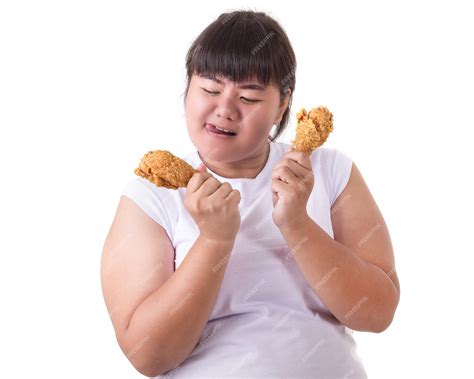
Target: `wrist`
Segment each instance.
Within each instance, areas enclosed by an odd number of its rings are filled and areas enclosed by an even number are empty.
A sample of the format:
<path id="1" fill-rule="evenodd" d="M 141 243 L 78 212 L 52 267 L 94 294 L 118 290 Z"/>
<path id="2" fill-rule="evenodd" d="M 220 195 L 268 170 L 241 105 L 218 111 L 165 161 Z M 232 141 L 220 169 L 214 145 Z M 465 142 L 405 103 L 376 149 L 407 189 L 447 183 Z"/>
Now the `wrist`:
<path id="1" fill-rule="evenodd" d="M 210 245 L 223 246 L 233 246 L 235 241 L 235 237 L 233 238 L 217 238 L 200 234 L 199 237 L 203 242 Z"/>
<path id="2" fill-rule="evenodd" d="M 282 234 L 287 233 L 285 234 L 291 233 L 302 230 L 304 228 L 312 222 L 313 222 L 309 215 L 305 214 L 305 215 L 295 220 L 290 224 L 286 224 L 281 226 L 279 226 L 280 231 Z"/>

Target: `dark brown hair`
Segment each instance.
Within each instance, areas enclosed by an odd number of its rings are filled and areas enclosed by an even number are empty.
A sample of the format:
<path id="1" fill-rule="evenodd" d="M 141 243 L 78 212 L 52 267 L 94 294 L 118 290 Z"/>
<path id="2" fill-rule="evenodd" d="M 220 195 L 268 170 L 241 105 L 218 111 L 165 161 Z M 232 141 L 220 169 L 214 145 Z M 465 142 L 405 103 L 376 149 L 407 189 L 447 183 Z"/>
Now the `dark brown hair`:
<path id="1" fill-rule="evenodd" d="M 290 42 L 284 30 L 273 18 L 262 12 L 246 11 L 240 10 L 229 13 L 223 13 L 213 22 L 205 28 L 192 44 L 186 55 L 186 83 L 185 98 L 188 92 L 190 81 L 193 74 L 201 75 L 222 76 L 235 82 L 239 82 L 255 79 L 265 86 L 273 82 L 280 90 L 280 100 L 284 99 L 288 89 L 292 89 L 288 105 L 277 128 L 274 136 L 268 136 L 273 143 L 282 133 L 288 122 L 292 98 L 295 88 L 296 58 Z"/>

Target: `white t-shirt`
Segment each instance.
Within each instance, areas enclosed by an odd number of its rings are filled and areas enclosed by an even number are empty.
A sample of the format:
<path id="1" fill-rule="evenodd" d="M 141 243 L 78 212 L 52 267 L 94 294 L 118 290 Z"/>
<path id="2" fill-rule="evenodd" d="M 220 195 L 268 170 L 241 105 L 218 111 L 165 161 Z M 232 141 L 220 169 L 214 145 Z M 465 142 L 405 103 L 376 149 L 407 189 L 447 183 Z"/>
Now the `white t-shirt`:
<path id="1" fill-rule="evenodd" d="M 272 169 L 292 146 L 281 142 L 270 142 L 270 153 L 264 168 L 255 179 L 237 178 L 225 178 L 207 170 L 221 182 L 227 182 L 242 195 L 239 205 L 241 223 L 218 296 L 207 324 L 196 347 L 181 365 L 157 378 L 219 378 L 223 377 L 282 378 L 367 378 L 366 372 L 357 354 L 357 348 L 350 329 L 345 328 L 322 303 L 318 296 L 306 281 L 293 256 L 296 252 L 297 246 L 290 250 L 272 219 L 273 205 L 272 201 L 271 180 Z M 158 187 L 141 177 L 135 177 L 127 183 L 122 193 L 137 203 L 148 215 L 165 229 L 175 249 L 175 268 L 179 267 L 198 236 L 199 229 L 183 205 L 186 188 L 175 190 Z M 315 150 L 310 157 L 314 174 L 314 186 L 307 205 L 308 215 L 333 238 L 330 209 L 347 184 L 351 172 L 352 160 L 340 151 L 322 147 Z M 182 159 L 196 168 L 202 162 L 196 150 Z"/>

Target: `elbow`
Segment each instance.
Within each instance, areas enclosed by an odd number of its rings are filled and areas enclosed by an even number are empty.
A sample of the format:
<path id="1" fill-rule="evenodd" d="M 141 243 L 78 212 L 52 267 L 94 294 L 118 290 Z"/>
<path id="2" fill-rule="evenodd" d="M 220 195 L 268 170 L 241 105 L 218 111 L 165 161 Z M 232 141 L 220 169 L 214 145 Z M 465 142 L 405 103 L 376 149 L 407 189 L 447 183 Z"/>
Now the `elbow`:
<path id="1" fill-rule="evenodd" d="M 391 324 L 393 320 L 393 317 L 371 317 L 364 320 L 353 320 L 353 322 L 343 324 L 350 329 L 362 332 L 381 333 L 388 329 Z"/>
<path id="2" fill-rule="evenodd" d="M 381 333 L 388 329 L 391 324 L 392 324 L 398 304 L 399 300 L 399 296 L 396 296 L 393 301 L 388 303 L 383 305 L 385 306 L 378 308 L 383 310 L 379 312 L 373 312 L 374 317 L 372 317 L 371 327 L 369 332 L 377 333 Z"/>
<path id="3" fill-rule="evenodd" d="M 381 298 L 374 304 L 374 308 L 371 313 L 373 317 L 371 317 L 371 327 L 369 331 L 375 333 L 381 333 L 388 329 L 388 328 L 392 323 L 399 303 L 400 297 L 400 293 L 399 288 L 391 287 L 390 294 L 387 294 Z"/>
<path id="4" fill-rule="evenodd" d="M 144 367 L 138 367 L 134 365 L 134 368 L 141 374 L 146 377 L 152 378 L 158 376 L 162 374 L 160 371 L 152 368 Z"/>
<path id="5" fill-rule="evenodd" d="M 381 333 L 388 329 L 392 323 L 398 306 L 399 298 L 398 293 L 397 296 L 392 296 L 376 302 L 368 302 L 369 306 L 365 309 L 365 312 L 360 312 L 358 317 L 351 318 L 350 322 L 345 323 L 345 325 L 354 330 L 365 332 Z"/>
<path id="6" fill-rule="evenodd" d="M 147 377 L 152 378 L 159 376 L 165 373 L 170 370 L 165 370 L 155 367 L 140 367 L 142 368 L 136 367 L 134 366 L 137 371 L 141 374 Z"/>
<path id="7" fill-rule="evenodd" d="M 133 360 L 129 358 L 129 360 L 132 364 L 135 369 L 141 374 L 147 377 L 154 377 L 158 376 L 162 374 L 167 371 L 162 369 L 158 363 L 150 362 L 142 362 L 144 361 L 139 362 L 138 360 Z"/>
<path id="8" fill-rule="evenodd" d="M 393 317 L 388 319 L 379 320 L 371 326 L 370 330 L 368 330 L 369 332 L 376 333 L 381 333 L 388 329 L 388 328 L 391 324 L 393 320 Z"/>
<path id="9" fill-rule="evenodd" d="M 163 364 L 159 361 L 151 361 L 144 364 L 136 364 L 132 363 L 135 369 L 143 375 L 147 377 L 154 377 L 165 374 L 179 366 L 178 364 Z"/>
<path id="10" fill-rule="evenodd" d="M 140 356 L 130 357 L 128 354 L 127 357 L 128 359 L 133 366 L 138 372 L 147 377 L 155 377 L 161 375 L 165 373 L 173 368 L 168 365 L 164 364 L 161 359 L 154 357 Z"/>
<path id="11" fill-rule="evenodd" d="M 124 338 L 119 338 L 118 341 L 121 348 L 126 357 L 135 369 L 144 376 L 150 377 L 154 377 L 165 373 L 173 368 L 169 363 L 170 362 L 166 357 L 165 350 L 157 346 L 152 346 L 152 340 L 149 335 L 147 335 L 140 339 L 134 338 L 132 342 L 129 335 L 128 339 Z"/>

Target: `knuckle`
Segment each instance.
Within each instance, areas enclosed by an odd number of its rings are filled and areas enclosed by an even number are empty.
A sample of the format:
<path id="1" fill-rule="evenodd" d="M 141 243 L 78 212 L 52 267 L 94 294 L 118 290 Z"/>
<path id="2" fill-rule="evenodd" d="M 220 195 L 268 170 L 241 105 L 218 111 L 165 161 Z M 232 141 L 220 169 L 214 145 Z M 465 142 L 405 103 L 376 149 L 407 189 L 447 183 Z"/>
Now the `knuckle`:
<path id="1" fill-rule="evenodd" d="M 209 185 L 214 185 L 219 183 L 219 181 L 215 178 L 211 176 L 210 176 L 206 179 L 206 183 Z"/>
<path id="2" fill-rule="evenodd" d="M 199 198 L 197 199 L 192 203 L 194 203 L 193 206 L 197 209 L 204 209 L 205 203 L 203 198 Z"/>
<path id="3" fill-rule="evenodd" d="M 241 199 L 241 195 L 240 191 L 236 190 L 234 190 L 235 192 L 236 197 L 240 200 Z"/>

